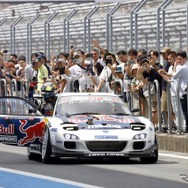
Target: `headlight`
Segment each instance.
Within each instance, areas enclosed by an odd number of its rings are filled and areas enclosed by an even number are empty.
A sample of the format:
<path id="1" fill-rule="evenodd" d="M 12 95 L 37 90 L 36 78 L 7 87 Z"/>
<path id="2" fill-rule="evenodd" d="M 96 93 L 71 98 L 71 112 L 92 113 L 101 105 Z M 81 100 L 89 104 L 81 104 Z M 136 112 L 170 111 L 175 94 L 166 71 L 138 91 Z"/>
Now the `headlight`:
<path id="1" fill-rule="evenodd" d="M 133 138 L 134 140 L 145 139 L 147 135 L 146 133 L 142 133 L 135 135 Z"/>
<path id="2" fill-rule="evenodd" d="M 79 137 L 73 134 L 63 134 L 64 138 L 68 140 L 78 140 L 79 138 Z"/>

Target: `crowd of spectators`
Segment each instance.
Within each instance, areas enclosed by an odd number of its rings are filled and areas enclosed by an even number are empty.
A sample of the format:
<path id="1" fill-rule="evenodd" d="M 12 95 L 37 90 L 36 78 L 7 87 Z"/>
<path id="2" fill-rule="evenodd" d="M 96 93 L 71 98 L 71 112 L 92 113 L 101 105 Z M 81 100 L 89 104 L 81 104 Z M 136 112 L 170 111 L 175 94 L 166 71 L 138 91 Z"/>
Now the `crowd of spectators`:
<path id="1" fill-rule="evenodd" d="M 102 48 L 97 40 L 93 40 L 92 43 L 93 47 L 90 54 L 80 49 L 75 49 L 74 46 L 70 46 L 70 51 L 67 53 L 62 52 L 57 55 L 52 54 L 51 60 L 48 60 L 43 52 L 32 53 L 30 62 L 26 62 L 25 56 L 18 56 L 15 54 L 9 54 L 8 62 L 4 62 L 4 51 L 2 50 L 0 54 L 0 79 L 5 79 L 6 81 L 9 92 L 12 79 L 16 80 L 17 91 L 15 95 L 19 96 L 21 92 L 21 82 L 29 82 L 30 88 L 26 96 L 31 96 L 35 93 L 40 94 L 42 85 L 46 82 L 53 82 L 56 93 L 71 92 L 104 92 L 115 93 L 123 96 L 124 101 L 129 104 L 129 108 L 140 108 L 140 115 L 146 116 L 147 112 L 147 107 L 151 99 L 152 113 L 152 121 L 157 130 L 158 122 L 157 106 L 158 104 L 157 98 L 156 85 L 152 83 L 157 80 L 159 84 L 161 100 L 161 108 L 163 124 L 164 129 L 168 127 L 167 91 L 167 82 L 170 82 L 171 86 L 170 88 L 172 107 L 172 114 L 174 118 L 173 125 L 174 130 L 178 127 L 177 102 L 176 82 L 172 82 L 175 81 L 180 80 L 180 88 L 181 116 L 184 117 L 185 128 L 184 132 L 188 132 L 187 92 L 188 74 L 188 68 L 187 55 L 185 51 L 176 52 L 168 47 L 165 47 L 159 52 L 155 50 L 147 51 L 143 49 L 138 50 L 134 49 L 129 49 L 128 51 L 122 50 L 118 51 L 117 54 L 111 53 L 106 49 Z M 163 59 L 163 64 L 160 63 L 160 54 Z M 3 89 L 2 86 L 0 89 L 2 94 Z M 149 95 L 149 87 L 151 95 Z"/>

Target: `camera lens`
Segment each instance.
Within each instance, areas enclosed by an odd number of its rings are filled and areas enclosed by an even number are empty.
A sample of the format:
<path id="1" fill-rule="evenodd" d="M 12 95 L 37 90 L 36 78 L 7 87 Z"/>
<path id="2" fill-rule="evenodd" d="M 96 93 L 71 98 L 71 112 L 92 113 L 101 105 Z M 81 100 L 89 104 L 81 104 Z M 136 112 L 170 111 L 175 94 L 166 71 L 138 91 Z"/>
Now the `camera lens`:
<path id="1" fill-rule="evenodd" d="M 8 50 L 3 50 L 3 53 L 8 53 Z"/>

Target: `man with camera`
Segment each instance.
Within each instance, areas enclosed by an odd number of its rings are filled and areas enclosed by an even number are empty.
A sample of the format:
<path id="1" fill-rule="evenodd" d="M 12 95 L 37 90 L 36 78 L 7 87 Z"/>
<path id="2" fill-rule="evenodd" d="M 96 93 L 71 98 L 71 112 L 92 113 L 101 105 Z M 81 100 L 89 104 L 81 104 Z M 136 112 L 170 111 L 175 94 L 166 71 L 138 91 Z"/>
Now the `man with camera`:
<path id="1" fill-rule="evenodd" d="M 96 90 L 96 92 L 103 92 L 105 91 L 105 87 L 106 83 L 111 81 L 114 78 L 115 74 L 116 67 L 118 64 L 116 60 L 116 58 L 114 54 L 110 53 L 107 53 L 105 54 L 103 59 L 104 59 L 106 65 L 104 67 L 99 77 L 100 80 L 98 86 Z"/>

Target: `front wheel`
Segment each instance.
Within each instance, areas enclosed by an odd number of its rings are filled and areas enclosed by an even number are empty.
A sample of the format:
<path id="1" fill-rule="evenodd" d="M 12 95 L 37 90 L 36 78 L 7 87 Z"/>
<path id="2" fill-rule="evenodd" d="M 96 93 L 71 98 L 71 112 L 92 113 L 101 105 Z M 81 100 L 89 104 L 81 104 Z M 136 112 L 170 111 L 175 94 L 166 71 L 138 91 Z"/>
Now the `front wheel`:
<path id="1" fill-rule="evenodd" d="M 49 131 L 50 130 L 46 129 L 44 135 L 42 146 L 42 161 L 44 164 L 48 164 L 51 163 L 52 160 L 51 155 L 51 150 L 52 152 L 51 148 L 50 137 Z"/>
<path id="2" fill-rule="evenodd" d="M 148 157 L 140 157 L 140 161 L 143 163 L 149 163 L 147 164 L 156 163 L 158 160 L 158 149 L 155 149 L 152 154 L 152 156 Z"/>

